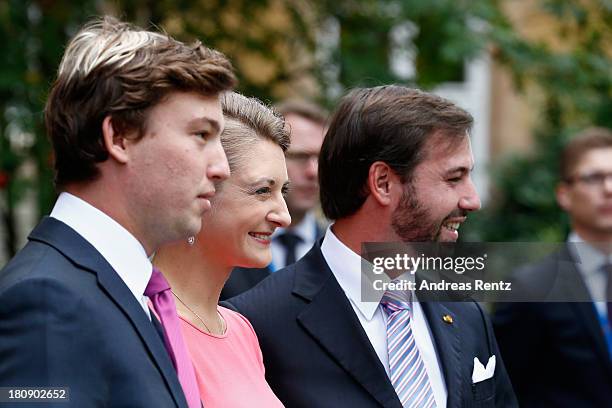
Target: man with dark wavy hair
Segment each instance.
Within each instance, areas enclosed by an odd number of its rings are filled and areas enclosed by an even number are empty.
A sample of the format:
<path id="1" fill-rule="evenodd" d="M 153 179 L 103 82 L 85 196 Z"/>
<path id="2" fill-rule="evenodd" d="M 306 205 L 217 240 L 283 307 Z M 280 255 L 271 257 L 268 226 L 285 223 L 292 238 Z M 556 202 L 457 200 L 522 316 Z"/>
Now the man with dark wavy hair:
<path id="1" fill-rule="evenodd" d="M 251 290 L 228 301 L 250 320 L 259 338 L 269 383 L 281 401 L 290 407 L 452 407 L 481 406 L 516 407 L 516 402 L 487 317 L 477 302 L 420 302 L 412 292 L 378 291 L 376 299 L 363 299 L 361 290 L 362 242 L 390 242 L 457 241 L 459 228 L 470 212 L 480 209 L 480 201 L 470 176 L 474 164 L 468 132 L 472 124 L 471 115 L 446 99 L 402 86 L 390 85 L 351 91 L 341 102 L 332 117 L 319 157 L 319 176 L 321 203 L 324 214 L 335 222 L 302 260 L 275 273 Z"/>
<path id="2" fill-rule="evenodd" d="M 210 208 L 209 198 L 215 193 L 214 182 L 228 178 L 229 168 L 219 137 L 224 125 L 219 94 L 234 87 L 236 81 L 231 64 L 223 55 L 198 43 L 184 44 L 164 34 L 148 31 L 108 17 L 87 23 L 68 44 L 47 102 L 45 113 L 47 131 L 53 145 L 58 199 L 51 213 L 31 232 L 28 243 L 0 272 L 0 387 L 67 387 L 68 406 L 83 407 L 200 407 L 199 396 L 187 396 L 180 367 L 186 368 L 179 354 L 182 339 L 167 331 L 163 313 L 157 309 L 163 328 L 149 309 L 146 296 L 158 296 L 150 283 L 159 278 L 148 259 L 161 244 L 195 235 L 200 230 L 202 214 Z"/>

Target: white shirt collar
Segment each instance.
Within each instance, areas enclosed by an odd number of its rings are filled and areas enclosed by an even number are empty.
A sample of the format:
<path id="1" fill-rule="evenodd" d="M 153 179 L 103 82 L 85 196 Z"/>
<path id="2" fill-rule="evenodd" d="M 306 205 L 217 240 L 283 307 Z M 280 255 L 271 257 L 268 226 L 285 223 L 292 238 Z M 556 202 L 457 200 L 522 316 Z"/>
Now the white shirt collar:
<path id="1" fill-rule="evenodd" d="M 372 320 L 384 293 L 381 291 L 374 291 L 376 298 L 369 301 L 363 301 L 361 287 L 362 283 L 362 279 L 369 279 L 361 273 L 362 263 L 362 258 L 341 242 L 333 232 L 330 225 L 327 230 L 321 246 L 322 254 L 336 279 L 348 298 L 351 300 L 367 320 Z"/>
<path id="2" fill-rule="evenodd" d="M 324 258 L 336 279 L 346 295 L 378 357 L 389 374 L 387 339 L 387 319 L 386 314 L 379 305 L 384 293 L 382 290 L 368 291 L 368 301 L 362 301 L 361 283 L 363 279 L 368 279 L 366 274 L 362 274 L 362 258 L 348 247 L 336 237 L 330 227 L 328 227 L 321 246 L 321 250 Z M 420 352 L 431 382 L 437 406 L 446 406 L 447 396 L 447 391 L 439 360 L 436 353 L 433 336 L 417 299 L 412 296 L 411 301 L 412 324 L 415 341 Z M 413 275 L 409 274 L 399 277 L 405 279 L 414 279 Z"/>
<path id="3" fill-rule="evenodd" d="M 152 264 L 148 258 L 144 248 L 139 241 L 122 226 L 103 212 L 81 199 L 69 193 L 61 192 L 50 216 L 68 225 L 92 245 L 113 268 L 124 282 L 140 303 L 142 303 L 143 294 L 152 274 Z"/>
<path id="4" fill-rule="evenodd" d="M 602 272 L 601 271 L 601 267 L 606 263 L 610 263 L 612 260 L 596 248 L 582 239 L 574 230 L 568 235 L 568 242 L 576 245 L 570 245 L 570 249 L 575 258 L 577 266 L 581 273 L 586 276 Z"/>

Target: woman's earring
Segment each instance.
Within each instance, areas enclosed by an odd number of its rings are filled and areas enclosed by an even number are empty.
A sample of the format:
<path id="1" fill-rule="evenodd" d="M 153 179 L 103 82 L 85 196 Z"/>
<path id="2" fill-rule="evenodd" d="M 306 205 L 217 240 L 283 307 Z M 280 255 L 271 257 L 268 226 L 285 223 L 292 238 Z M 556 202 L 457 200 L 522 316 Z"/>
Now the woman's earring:
<path id="1" fill-rule="evenodd" d="M 191 246 L 193 246 L 195 242 L 195 238 L 194 236 L 190 236 L 189 238 L 188 236 L 187 243 Z"/>

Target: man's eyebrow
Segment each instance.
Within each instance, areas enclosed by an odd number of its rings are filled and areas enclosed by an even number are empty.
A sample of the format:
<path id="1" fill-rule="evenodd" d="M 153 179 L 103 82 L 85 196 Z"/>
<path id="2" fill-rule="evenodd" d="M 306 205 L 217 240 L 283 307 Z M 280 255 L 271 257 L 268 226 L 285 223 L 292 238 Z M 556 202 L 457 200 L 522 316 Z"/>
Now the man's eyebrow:
<path id="1" fill-rule="evenodd" d="M 192 126 L 196 127 L 198 126 L 202 127 L 206 125 L 210 125 L 217 133 L 220 131 L 221 127 L 218 121 L 208 118 L 197 118 L 190 120 L 188 123 L 187 122 L 188 126 Z"/>

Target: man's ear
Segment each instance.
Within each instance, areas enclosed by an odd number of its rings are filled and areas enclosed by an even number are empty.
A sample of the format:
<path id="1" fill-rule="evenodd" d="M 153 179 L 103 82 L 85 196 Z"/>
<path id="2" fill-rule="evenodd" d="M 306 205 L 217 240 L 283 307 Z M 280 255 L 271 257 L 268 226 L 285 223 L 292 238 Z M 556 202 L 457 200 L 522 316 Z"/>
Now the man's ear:
<path id="1" fill-rule="evenodd" d="M 126 139 L 123 135 L 118 133 L 115 128 L 112 121 L 112 117 L 109 115 L 104 118 L 102 125 L 102 129 L 104 144 L 111 158 L 123 164 L 127 163 L 129 157 L 126 148 Z"/>
<path id="2" fill-rule="evenodd" d="M 393 187 L 399 182 L 399 178 L 389 166 L 387 163 L 380 161 L 376 161 L 370 167 L 368 177 L 368 188 L 371 195 L 380 205 L 387 206 L 393 202 Z"/>
<path id="3" fill-rule="evenodd" d="M 555 193 L 556 193 L 556 197 L 558 205 L 565 211 L 568 211 L 571 204 L 571 200 L 570 196 L 569 187 L 567 184 L 562 182 L 557 185 Z"/>

